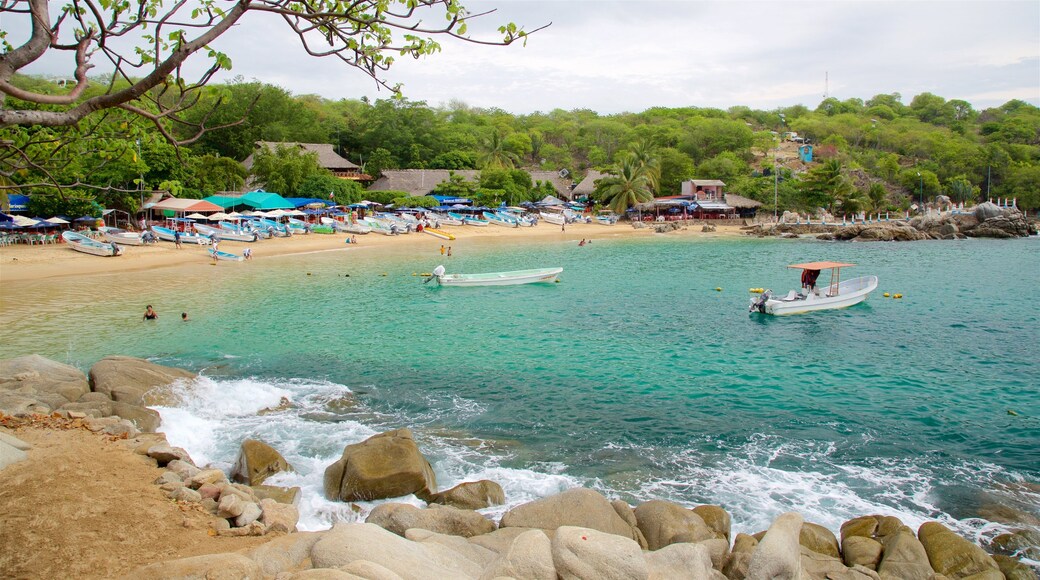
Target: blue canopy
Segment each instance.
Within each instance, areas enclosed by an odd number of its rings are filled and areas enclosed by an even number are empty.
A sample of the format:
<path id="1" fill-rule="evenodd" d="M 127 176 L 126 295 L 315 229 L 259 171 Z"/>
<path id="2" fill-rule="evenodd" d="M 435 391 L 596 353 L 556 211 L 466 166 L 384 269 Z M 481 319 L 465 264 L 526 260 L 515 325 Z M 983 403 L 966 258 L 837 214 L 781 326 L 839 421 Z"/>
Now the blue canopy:
<path id="1" fill-rule="evenodd" d="M 300 208 L 309 205 L 320 204 L 326 206 L 335 205 L 335 202 L 316 198 L 294 198 L 285 198 L 285 201 L 293 204 L 294 208 Z"/>
<path id="2" fill-rule="evenodd" d="M 27 195 L 15 194 L 7 194 L 11 212 L 22 211 L 26 211 L 29 198 Z"/>
<path id="3" fill-rule="evenodd" d="M 438 203 L 442 205 L 463 204 L 471 204 L 472 200 L 465 198 L 452 196 L 436 195 L 428 195 L 438 201 Z"/>
<path id="4" fill-rule="evenodd" d="M 0 212 L 0 222 L 8 222 L 13 221 L 14 218 L 11 216 Z"/>

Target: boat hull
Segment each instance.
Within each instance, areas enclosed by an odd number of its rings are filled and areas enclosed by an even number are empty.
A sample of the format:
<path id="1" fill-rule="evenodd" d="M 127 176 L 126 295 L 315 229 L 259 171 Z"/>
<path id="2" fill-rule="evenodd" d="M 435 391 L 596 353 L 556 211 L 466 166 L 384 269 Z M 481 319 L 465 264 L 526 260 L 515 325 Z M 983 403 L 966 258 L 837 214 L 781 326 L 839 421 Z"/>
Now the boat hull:
<path id="1" fill-rule="evenodd" d="M 70 248 L 76 251 L 92 255 L 105 257 L 118 256 L 123 253 L 116 244 L 109 242 L 100 242 L 74 232 L 67 231 L 62 233 L 62 237 Z"/>
<path id="2" fill-rule="evenodd" d="M 793 300 L 770 298 L 765 302 L 764 311 L 757 309 L 752 311 L 777 316 L 800 314 L 817 311 L 848 308 L 864 301 L 877 287 L 879 279 L 875 276 L 865 276 L 842 282 L 839 286 L 837 295 L 833 296 L 811 294 L 803 298 L 797 298 Z M 822 288 L 821 292 L 826 292 L 826 288 Z"/>
<path id="3" fill-rule="evenodd" d="M 189 234 L 181 233 L 180 238 L 181 242 L 187 244 L 209 245 L 212 241 L 207 237 L 194 234 Z M 152 225 L 151 229 L 160 240 L 172 242 L 176 241 L 173 230 L 166 228 Z"/>
<path id="4" fill-rule="evenodd" d="M 216 228 L 197 224 L 195 227 L 200 234 L 212 237 L 215 236 L 221 241 L 257 242 L 261 235 L 257 232 L 232 231 L 222 228 Z"/>
<path id="5" fill-rule="evenodd" d="M 504 227 L 508 227 L 512 228 L 517 226 L 516 222 L 508 218 L 489 212 L 484 212 L 483 214 L 486 221 L 492 224 Z"/>
<path id="6" fill-rule="evenodd" d="M 143 238 L 141 233 L 131 232 L 114 228 L 100 228 L 102 234 L 108 242 L 124 245 L 142 246 L 151 243 Z"/>
<path id="7" fill-rule="evenodd" d="M 491 273 L 471 274 L 446 274 L 435 277 L 440 286 L 501 286 L 540 283 L 551 283 L 556 282 L 563 268 L 547 268 L 545 269 L 527 270 Z"/>
<path id="8" fill-rule="evenodd" d="M 234 261 L 239 262 L 244 261 L 244 257 L 242 256 L 227 252 L 221 251 L 216 251 L 212 249 L 207 250 L 212 258 L 213 256 L 216 260 L 225 261 Z"/>
<path id="9" fill-rule="evenodd" d="M 563 225 L 567 219 L 564 215 L 544 212 L 540 212 L 540 218 L 550 224 L 559 225 Z"/>

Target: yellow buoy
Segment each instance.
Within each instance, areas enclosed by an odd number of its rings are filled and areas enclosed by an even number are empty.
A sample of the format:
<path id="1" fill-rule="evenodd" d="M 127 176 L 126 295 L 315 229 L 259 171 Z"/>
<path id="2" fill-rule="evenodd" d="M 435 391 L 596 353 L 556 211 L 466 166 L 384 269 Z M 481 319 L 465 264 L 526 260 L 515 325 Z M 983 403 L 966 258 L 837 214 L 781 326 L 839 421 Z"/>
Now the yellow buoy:
<path id="1" fill-rule="evenodd" d="M 896 299 L 900 299 L 904 296 L 901 294 L 896 294 L 892 297 Z"/>
<path id="2" fill-rule="evenodd" d="M 415 272 L 414 272 L 410 275 L 415 276 L 419 275 Z"/>
<path id="3" fill-rule="evenodd" d="M 887 298 L 888 297 L 890 297 L 890 293 L 886 292 L 882 295 Z"/>
<path id="4" fill-rule="evenodd" d="M 427 276 L 432 276 L 432 273 L 420 273 L 420 276 L 429 277 Z"/>
<path id="5" fill-rule="evenodd" d="M 716 287 L 715 290 L 721 292 L 722 290 L 722 288 L 720 287 Z"/>
<path id="6" fill-rule="evenodd" d="M 385 277 L 385 276 L 389 275 L 388 274 L 384 272 L 384 273 L 381 274 L 381 276 Z"/>

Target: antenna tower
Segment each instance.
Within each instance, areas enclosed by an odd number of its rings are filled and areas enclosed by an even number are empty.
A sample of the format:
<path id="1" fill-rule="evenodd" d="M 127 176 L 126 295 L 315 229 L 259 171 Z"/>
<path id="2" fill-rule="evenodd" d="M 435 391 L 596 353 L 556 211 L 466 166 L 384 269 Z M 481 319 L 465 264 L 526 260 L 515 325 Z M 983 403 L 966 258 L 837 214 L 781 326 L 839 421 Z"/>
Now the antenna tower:
<path id="1" fill-rule="evenodd" d="M 829 94 L 829 72 L 825 70 L 825 91 L 823 95 L 824 99 L 828 98 Z"/>

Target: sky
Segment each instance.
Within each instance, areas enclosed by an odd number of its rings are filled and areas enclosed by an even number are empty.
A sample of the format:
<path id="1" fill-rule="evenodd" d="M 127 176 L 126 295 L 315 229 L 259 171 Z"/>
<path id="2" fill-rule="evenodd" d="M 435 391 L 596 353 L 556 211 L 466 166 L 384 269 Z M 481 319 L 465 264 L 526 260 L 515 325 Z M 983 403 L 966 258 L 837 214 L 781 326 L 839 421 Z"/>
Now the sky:
<path id="1" fill-rule="evenodd" d="M 514 22 L 528 30 L 552 23 L 529 37 L 526 46 L 492 47 L 443 38 L 442 52 L 417 60 L 401 56 L 386 76 L 391 83 L 402 83 L 405 97 L 436 107 L 458 100 L 472 107 L 497 108 L 516 114 L 587 108 L 605 114 L 642 111 L 651 107 L 728 107 L 740 105 L 766 110 L 800 103 L 814 109 L 827 95 L 842 100 L 899 92 L 907 105 L 918 93 L 929 92 L 948 99 L 964 99 L 980 110 L 1017 98 L 1040 106 L 1040 1 L 821 1 L 625 0 L 463 0 L 470 12 L 496 10 L 469 24 L 469 36 L 494 40 L 498 24 Z M 220 79 L 240 76 L 280 86 L 296 94 L 317 94 L 328 99 L 389 98 L 387 89 L 378 90 L 371 78 L 333 58 L 310 58 L 279 17 L 253 13 L 213 44 L 233 59 L 233 70 Z"/>

